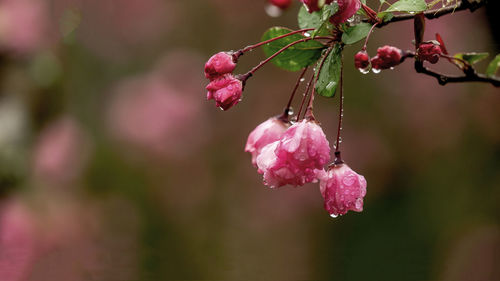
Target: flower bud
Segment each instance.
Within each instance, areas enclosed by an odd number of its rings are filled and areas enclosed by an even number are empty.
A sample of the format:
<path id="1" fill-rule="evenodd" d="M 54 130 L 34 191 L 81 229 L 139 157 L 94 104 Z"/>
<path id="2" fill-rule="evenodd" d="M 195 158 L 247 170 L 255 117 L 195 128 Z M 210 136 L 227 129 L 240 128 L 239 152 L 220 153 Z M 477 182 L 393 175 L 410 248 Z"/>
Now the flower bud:
<path id="1" fill-rule="evenodd" d="M 367 183 L 364 177 L 356 173 L 346 164 L 332 166 L 332 167 L 320 177 L 320 190 L 324 200 L 324 207 L 329 213 L 333 217 L 346 214 L 349 211 L 361 212 L 363 209 L 363 199 L 366 194 L 366 189 Z"/>
<path id="2" fill-rule="evenodd" d="M 231 53 L 225 52 L 219 52 L 210 58 L 205 65 L 205 77 L 211 80 L 213 80 L 225 74 L 232 73 L 236 66 L 236 64 Z"/>
<path id="3" fill-rule="evenodd" d="M 245 152 L 250 152 L 252 155 L 252 162 L 256 167 L 256 160 L 257 156 L 261 153 L 262 148 L 268 144 L 279 140 L 289 126 L 289 123 L 275 117 L 272 117 L 267 120 L 259 125 L 249 134 L 245 148 Z"/>
<path id="4" fill-rule="evenodd" d="M 361 5 L 360 1 L 358 0 L 337 0 L 338 6 L 338 10 L 330 19 L 331 22 L 336 25 L 340 24 L 345 22 L 354 15 L 355 15 L 358 10 L 360 9 Z"/>
<path id="5" fill-rule="evenodd" d="M 354 56 L 355 62 L 355 67 L 358 69 L 367 69 L 370 65 L 370 58 L 367 52 L 365 51 L 360 51 Z"/>
<path id="6" fill-rule="evenodd" d="M 434 64 L 438 62 L 441 54 L 442 54 L 442 50 L 439 44 L 440 43 L 429 41 L 431 42 L 425 42 L 419 45 L 419 47 L 417 50 L 417 56 L 420 61 L 428 61 L 432 64 Z"/>
<path id="7" fill-rule="evenodd" d="M 216 106 L 221 108 L 222 110 L 226 110 L 237 104 L 241 100 L 242 92 L 243 88 L 242 81 L 236 78 L 232 74 L 228 74 L 214 80 L 206 86 L 207 92 L 207 100 L 214 99 L 216 102 Z"/>
<path id="8" fill-rule="evenodd" d="M 292 0 L 269 0 L 269 3 L 283 10 L 287 9 L 292 3 Z"/>
<path id="9" fill-rule="evenodd" d="M 399 65 L 401 61 L 402 57 L 402 51 L 396 47 L 388 46 L 387 45 L 382 47 L 378 48 L 377 53 L 377 55 L 371 59 L 372 68 L 380 70 L 383 69 L 388 69 L 395 66 Z"/>
<path id="10" fill-rule="evenodd" d="M 278 187 L 288 184 L 295 186 L 301 186 L 307 183 L 315 181 L 317 178 L 316 174 L 330 160 L 330 149 L 328 141 L 320 126 L 314 121 L 304 120 L 290 127 L 283 135 L 280 140 L 267 145 L 263 148 L 261 153 L 257 158 L 257 165 L 260 173 L 264 174 L 264 178 L 265 184 L 274 187 Z"/>

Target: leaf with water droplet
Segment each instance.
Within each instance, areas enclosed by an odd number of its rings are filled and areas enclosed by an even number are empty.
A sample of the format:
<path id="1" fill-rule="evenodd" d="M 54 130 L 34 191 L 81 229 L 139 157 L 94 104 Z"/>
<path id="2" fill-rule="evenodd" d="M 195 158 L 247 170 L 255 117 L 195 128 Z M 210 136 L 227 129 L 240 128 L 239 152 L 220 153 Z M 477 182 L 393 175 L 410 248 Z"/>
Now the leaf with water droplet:
<path id="1" fill-rule="evenodd" d="M 324 64 L 320 70 L 318 66 L 319 73 L 318 76 L 318 80 L 316 84 L 316 92 L 321 95 L 327 97 L 333 97 L 337 88 L 340 78 L 341 69 L 342 65 L 341 58 L 342 47 L 338 44 L 336 44 L 326 58 Z M 318 64 L 322 63 L 320 61 Z"/>
<path id="2" fill-rule="evenodd" d="M 427 10 L 427 4 L 425 0 L 401 0 L 399 1 L 394 3 L 386 10 L 383 12 L 414 12 L 412 13 L 421 12 Z"/>
<path id="3" fill-rule="evenodd" d="M 325 48 L 322 44 L 313 40 L 299 43 L 289 48 L 281 53 L 271 60 L 272 63 L 281 68 L 290 71 L 298 71 L 303 69 L 303 68 L 315 63 L 319 58 L 323 49 Z M 298 34 L 294 34 L 262 46 L 264 53 L 268 57 L 274 54 L 282 48 L 291 43 L 306 38 L 305 36 Z M 291 32 L 291 30 L 283 27 L 272 27 L 265 32 L 261 40 L 263 41 L 283 35 Z"/>
<path id="4" fill-rule="evenodd" d="M 319 11 L 309 13 L 304 6 L 301 7 L 298 14 L 298 24 L 301 29 L 310 28 L 316 29 L 311 33 L 312 37 L 326 35 L 331 35 L 331 30 L 335 27 L 329 22 L 329 18 L 338 10 L 338 4 L 334 3 L 330 5 L 326 5 Z"/>

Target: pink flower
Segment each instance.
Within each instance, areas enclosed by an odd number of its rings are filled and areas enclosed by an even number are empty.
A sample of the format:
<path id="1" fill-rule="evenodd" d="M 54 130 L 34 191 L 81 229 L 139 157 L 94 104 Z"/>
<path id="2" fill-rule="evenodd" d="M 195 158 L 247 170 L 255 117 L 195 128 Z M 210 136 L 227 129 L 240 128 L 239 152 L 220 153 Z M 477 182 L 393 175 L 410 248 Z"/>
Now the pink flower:
<path id="1" fill-rule="evenodd" d="M 369 67 L 370 63 L 370 58 L 367 52 L 365 51 L 359 51 L 355 56 L 355 67 L 358 69 L 365 69 Z"/>
<path id="2" fill-rule="evenodd" d="M 225 74 L 232 73 L 236 66 L 236 64 L 231 53 L 225 52 L 219 52 L 210 58 L 205 65 L 205 77 L 211 80 L 218 78 Z"/>
<path id="3" fill-rule="evenodd" d="M 367 183 L 364 177 L 356 173 L 346 164 L 340 164 L 332 167 L 320 177 L 320 190 L 324 200 L 324 206 L 331 216 L 334 217 L 345 214 L 349 211 L 361 212 L 363 209 L 363 199 L 366 194 L 366 189 Z"/>
<path id="4" fill-rule="evenodd" d="M 377 49 L 377 55 L 371 59 L 371 63 L 373 68 L 376 69 L 388 69 L 395 66 L 399 65 L 401 63 L 402 55 L 402 51 L 398 48 L 386 45 Z"/>
<path id="5" fill-rule="evenodd" d="M 23 54 L 28 53 L 32 53 L 41 48 L 46 43 L 48 36 L 48 32 L 49 20 L 47 11 L 45 1 L 33 0 L 4 0 L 0 2 L 0 46 L 9 50 Z"/>
<path id="6" fill-rule="evenodd" d="M 272 117 L 267 120 L 259 125 L 249 134 L 245 148 L 245 152 L 250 152 L 252 155 L 252 162 L 256 167 L 256 160 L 257 156 L 261 153 L 262 148 L 268 144 L 279 140 L 286 130 L 290 124 L 276 117 Z"/>
<path id="7" fill-rule="evenodd" d="M 324 5 L 325 4 L 330 4 L 334 1 L 332 0 L 301 0 L 301 1 L 306 7 L 309 13 L 310 13 L 321 10 L 321 9 Z"/>
<path id="8" fill-rule="evenodd" d="M 422 61 L 428 61 L 432 64 L 433 64 L 437 63 L 442 53 L 442 49 L 441 49 L 440 45 L 432 42 L 425 42 L 421 44 L 420 44 L 417 51 L 417 55 L 419 60 Z"/>
<path id="9" fill-rule="evenodd" d="M 216 102 L 216 106 L 224 110 L 227 110 L 238 103 L 241 99 L 243 87 L 242 82 L 230 74 L 228 74 L 213 81 L 207 85 L 206 89 L 208 90 L 207 95 L 207 100 L 214 99 Z"/>
<path id="10" fill-rule="evenodd" d="M 304 120 L 290 127 L 283 135 L 280 140 L 267 145 L 262 149 L 261 153 L 257 158 L 257 165 L 260 173 L 264 174 L 264 184 L 274 187 L 279 187 L 288 184 L 295 186 L 301 186 L 307 183 L 315 181 L 317 177 L 317 173 L 330 160 L 330 149 L 328 141 L 320 126 L 314 121 Z"/>
<path id="11" fill-rule="evenodd" d="M 65 117 L 55 122 L 43 130 L 37 141 L 35 148 L 33 162 L 35 174 L 43 179 L 53 183 L 67 183 L 76 179 L 81 173 L 84 167 L 88 154 L 88 144 L 85 133 L 75 121 L 69 117 Z"/>
<path id="12" fill-rule="evenodd" d="M 347 21 L 347 19 L 351 18 L 360 8 L 361 4 L 359 0 L 337 0 L 338 6 L 338 11 L 329 19 L 332 23 L 337 25 Z"/>
<path id="13" fill-rule="evenodd" d="M 36 244 L 35 222 L 29 211 L 20 203 L 13 201 L 1 206 L 0 211 L 0 272 L 1 280 L 6 281 L 17 281 L 24 280 L 29 276 L 37 256 L 38 250 Z"/>
<path id="14" fill-rule="evenodd" d="M 270 3 L 275 6 L 283 10 L 287 9 L 291 4 L 292 2 L 292 0 L 269 0 Z"/>

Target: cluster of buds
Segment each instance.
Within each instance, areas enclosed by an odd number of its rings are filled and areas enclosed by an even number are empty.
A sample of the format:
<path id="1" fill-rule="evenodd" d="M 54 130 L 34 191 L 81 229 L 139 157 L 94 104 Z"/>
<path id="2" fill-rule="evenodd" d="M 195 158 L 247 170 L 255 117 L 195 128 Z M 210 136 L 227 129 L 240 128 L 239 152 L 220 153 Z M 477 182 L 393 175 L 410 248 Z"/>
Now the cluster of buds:
<path id="1" fill-rule="evenodd" d="M 364 177 L 355 173 L 343 163 L 331 164 L 326 172 L 324 166 L 330 161 L 330 145 L 319 123 L 313 118 L 306 118 L 299 122 L 293 123 L 282 118 L 273 117 L 256 127 L 249 136 L 244 150 L 252 154 L 252 163 L 258 168 L 258 172 L 263 175 L 264 184 L 274 188 L 289 185 L 297 187 L 308 183 L 320 181 L 320 190 L 324 200 L 324 206 L 332 217 L 346 214 L 348 210 L 361 212 L 363 204 L 363 198 L 366 193 L 366 182 Z"/>
<path id="2" fill-rule="evenodd" d="M 395 47 L 386 45 L 377 49 L 377 55 L 370 59 L 368 53 L 364 50 L 358 52 L 355 56 L 355 67 L 363 73 L 368 73 L 370 66 L 374 72 L 378 72 L 385 69 L 391 69 L 401 63 L 403 58 L 403 51 Z"/>
<path id="3" fill-rule="evenodd" d="M 243 82 L 232 74 L 236 66 L 237 58 L 235 54 L 228 52 L 219 52 L 210 58 L 205 65 L 205 77 L 211 81 L 207 86 L 207 100 L 214 99 L 217 107 L 221 108 L 222 110 L 226 110 L 237 104 L 241 99 L 243 88 Z"/>

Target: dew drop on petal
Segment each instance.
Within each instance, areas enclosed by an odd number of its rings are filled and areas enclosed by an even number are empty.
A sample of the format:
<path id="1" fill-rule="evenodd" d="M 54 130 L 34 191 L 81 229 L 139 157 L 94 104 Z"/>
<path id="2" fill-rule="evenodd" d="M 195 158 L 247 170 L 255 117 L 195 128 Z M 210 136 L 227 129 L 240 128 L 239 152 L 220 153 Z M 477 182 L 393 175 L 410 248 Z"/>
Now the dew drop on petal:
<path id="1" fill-rule="evenodd" d="M 382 71 L 380 69 L 372 68 L 372 72 L 376 74 L 378 74 Z"/>
<path id="2" fill-rule="evenodd" d="M 339 215 L 331 214 L 329 215 L 333 218 L 337 218 L 338 216 Z"/>

